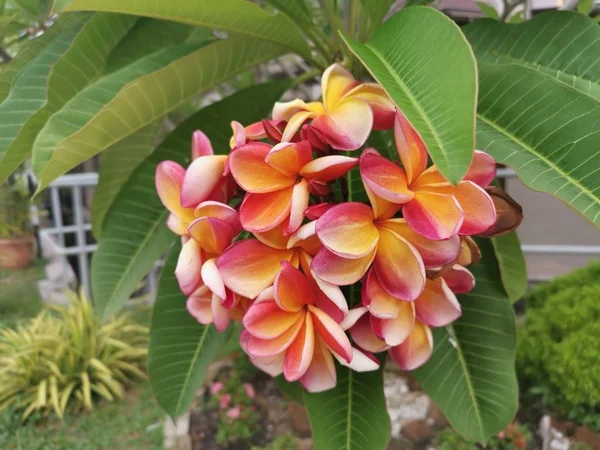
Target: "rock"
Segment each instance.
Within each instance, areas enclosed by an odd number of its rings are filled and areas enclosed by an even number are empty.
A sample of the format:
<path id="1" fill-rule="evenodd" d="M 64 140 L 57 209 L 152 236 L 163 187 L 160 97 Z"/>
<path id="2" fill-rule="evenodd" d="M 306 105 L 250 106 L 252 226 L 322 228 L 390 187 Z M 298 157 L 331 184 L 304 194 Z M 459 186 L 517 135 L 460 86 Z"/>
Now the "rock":
<path id="1" fill-rule="evenodd" d="M 392 438 L 400 438 L 403 425 L 417 419 L 425 419 L 431 402 L 427 396 L 421 392 L 409 392 L 406 380 L 403 376 L 396 372 L 386 371 L 384 374 L 384 389 L 388 411 L 390 417 Z"/>
<path id="2" fill-rule="evenodd" d="M 288 405 L 288 413 L 294 430 L 296 435 L 300 437 L 311 437 L 310 425 L 306 411 L 304 406 L 292 401 Z"/>
<path id="3" fill-rule="evenodd" d="M 413 446 L 413 445 L 409 440 L 402 438 L 393 438 L 388 445 L 387 450 L 412 450 Z"/>
<path id="4" fill-rule="evenodd" d="M 427 415 L 427 416 L 433 426 L 438 429 L 442 429 L 448 426 L 448 421 L 445 416 L 437 405 L 432 401 Z"/>
<path id="5" fill-rule="evenodd" d="M 427 443 L 434 438 L 436 434 L 433 428 L 428 424 L 426 420 L 422 419 L 417 419 L 403 425 L 402 429 L 402 433 L 407 439 L 416 444 L 422 445 Z"/>
<path id="6" fill-rule="evenodd" d="M 191 436 L 189 435 L 190 421 L 190 414 L 188 411 L 187 413 L 178 418 L 176 422 L 173 422 L 168 416 L 165 420 L 164 425 L 164 437 L 163 446 L 165 449 L 184 450 L 192 450 L 192 445 Z"/>
<path id="7" fill-rule="evenodd" d="M 297 441 L 298 450 L 313 450 L 313 443 L 312 438 L 298 438 Z"/>
<path id="8" fill-rule="evenodd" d="M 558 430 L 552 426 L 552 420 L 550 416 L 546 415 L 540 420 L 539 433 L 543 440 L 542 450 L 568 450 L 570 447 L 570 441 Z"/>

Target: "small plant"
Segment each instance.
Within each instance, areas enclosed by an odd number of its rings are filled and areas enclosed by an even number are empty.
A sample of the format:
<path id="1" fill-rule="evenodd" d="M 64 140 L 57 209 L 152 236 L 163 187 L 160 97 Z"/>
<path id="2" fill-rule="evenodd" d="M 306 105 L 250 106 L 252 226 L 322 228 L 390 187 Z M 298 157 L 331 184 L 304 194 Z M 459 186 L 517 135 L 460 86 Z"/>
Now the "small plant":
<path id="1" fill-rule="evenodd" d="M 73 292 L 70 307 L 54 306 L 48 307 L 35 317 L 14 329 L 4 329 L 0 331 L 0 412 L 12 408 L 20 413 L 21 420 L 26 420 L 34 411 L 43 416 L 53 412 L 62 418 L 67 407 L 92 409 L 94 399 L 101 398 L 110 401 L 123 396 L 124 387 L 133 380 L 146 377 L 143 369 L 147 351 L 147 328 L 137 324 L 129 315 L 123 314 L 102 325 L 94 315 L 91 303 L 83 294 L 78 298 Z"/>
<path id="2" fill-rule="evenodd" d="M 531 431 L 524 425 L 519 424 L 515 422 L 510 424 L 504 429 L 491 437 L 485 448 L 492 450 L 521 450 L 526 449 L 532 437 Z M 437 450 L 474 450 L 478 448 L 474 444 L 467 441 L 457 433 L 452 428 L 448 427 L 440 432 L 435 440 L 434 445 Z"/>
<path id="3" fill-rule="evenodd" d="M 600 317 L 600 282 L 597 275 L 600 271 L 600 265 L 594 264 L 568 276 L 559 278 L 552 282 L 535 289 L 526 299 L 528 303 L 527 320 L 520 333 L 517 365 L 524 387 L 532 394 L 541 395 L 545 404 L 575 421 L 600 430 L 600 326 L 598 321 Z"/>
<path id="4" fill-rule="evenodd" d="M 18 238 L 29 235 L 31 232 L 30 222 L 29 197 L 29 192 L 27 184 L 27 178 L 21 173 L 15 173 L 0 189 L 0 239 L 9 239 Z"/>

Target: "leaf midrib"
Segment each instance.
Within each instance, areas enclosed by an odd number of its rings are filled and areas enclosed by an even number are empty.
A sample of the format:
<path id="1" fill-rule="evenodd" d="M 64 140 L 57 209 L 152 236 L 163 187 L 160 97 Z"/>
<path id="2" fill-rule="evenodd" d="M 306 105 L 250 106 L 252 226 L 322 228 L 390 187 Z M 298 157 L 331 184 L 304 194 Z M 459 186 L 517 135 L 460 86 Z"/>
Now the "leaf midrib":
<path id="1" fill-rule="evenodd" d="M 129 271 L 133 265 L 137 264 L 137 259 L 140 253 L 145 250 L 148 242 L 153 235 L 155 230 L 166 221 L 169 212 L 165 209 L 161 214 L 152 227 L 148 231 L 146 236 L 137 248 L 134 254 L 124 269 L 121 276 L 116 284 L 114 289 L 111 292 L 105 309 L 102 314 L 103 320 L 107 320 L 107 312 L 114 301 L 115 293 L 119 291 L 126 277 L 125 276 Z"/>
<path id="2" fill-rule="evenodd" d="M 577 180 L 573 178 L 553 162 L 524 142 L 502 127 L 496 124 L 479 113 L 478 112 L 477 118 L 504 135 L 509 138 L 543 162 L 558 173 L 565 179 L 582 191 L 593 203 L 600 206 L 600 201 L 589 189 L 577 182 Z M 522 177 L 518 174 L 520 179 Z"/>

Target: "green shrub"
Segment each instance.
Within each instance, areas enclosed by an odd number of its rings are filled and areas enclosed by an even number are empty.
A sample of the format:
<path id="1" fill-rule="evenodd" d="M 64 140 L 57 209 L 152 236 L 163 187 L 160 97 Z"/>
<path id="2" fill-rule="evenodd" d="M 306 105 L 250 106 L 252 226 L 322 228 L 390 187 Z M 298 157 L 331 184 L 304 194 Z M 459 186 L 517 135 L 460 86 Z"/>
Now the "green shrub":
<path id="1" fill-rule="evenodd" d="M 576 271 L 572 275 L 558 278 L 552 282 L 534 289 L 526 298 L 527 304 L 526 322 L 519 332 L 519 344 L 517 358 L 517 369 L 525 388 L 542 393 L 547 404 L 556 410 L 565 414 L 578 421 L 589 422 L 585 417 L 594 422 L 600 408 L 600 264 L 595 263 L 586 268 Z"/>
<path id="2" fill-rule="evenodd" d="M 46 415 L 53 411 L 61 418 L 67 407 L 91 409 L 94 398 L 103 398 L 109 401 L 123 396 L 123 387 L 133 379 L 146 377 L 143 370 L 147 351 L 148 328 L 139 325 L 125 313 L 102 325 L 94 315 L 91 303 L 82 295 L 80 299 L 73 293 L 70 307 L 48 307 L 37 316 L 13 329 L 0 329 L 0 413 L 8 408 L 20 411 L 22 421 L 33 413 Z"/>

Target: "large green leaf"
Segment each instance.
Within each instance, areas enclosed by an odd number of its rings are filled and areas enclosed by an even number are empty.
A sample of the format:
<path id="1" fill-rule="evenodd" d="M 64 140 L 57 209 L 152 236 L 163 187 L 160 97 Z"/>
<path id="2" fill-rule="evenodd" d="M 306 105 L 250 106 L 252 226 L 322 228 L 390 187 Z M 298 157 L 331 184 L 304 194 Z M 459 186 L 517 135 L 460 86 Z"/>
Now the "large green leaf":
<path id="1" fill-rule="evenodd" d="M 270 42 L 274 44 L 282 45 L 307 57 L 311 56 L 307 42 L 287 16 L 278 14 L 270 14 L 255 4 L 246 0 L 146 0 L 142 1 L 134 0 L 57 0 L 55 10 L 72 11 L 107 11 L 144 16 L 180 22 L 203 27 L 223 30 Z"/>
<path id="2" fill-rule="evenodd" d="M 465 34 L 471 43 L 478 60 L 498 64 L 507 63 L 520 65 L 542 73 L 566 86 L 579 90 L 582 94 L 600 101 L 600 27 L 591 19 L 578 13 L 567 11 L 555 11 L 542 14 L 529 21 L 518 24 L 508 24 L 488 19 L 479 20 L 463 28 Z"/>
<path id="3" fill-rule="evenodd" d="M 161 407 L 174 419 L 187 411 L 194 397 L 195 392 L 203 382 L 207 367 L 217 355 L 219 349 L 228 338 L 232 327 L 220 334 L 213 325 L 207 326 L 199 324 L 189 313 L 186 308 L 186 298 L 181 292 L 174 273 L 181 245 L 177 243 L 172 249 L 163 269 L 161 277 L 151 323 L 148 361 L 151 385 L 156 399 Z"/>
<path id="4" fill-rule="evenodd" d="M 348 45 L 416 128 L 425 143 L 434 162 L 449 181 L 457 183 L 466 172 L 472 158 L 474 144 L 475 106 L 477 90 L 477 76 L 475 62 L 470 46 L 455 23 L 441 13 L 431 8 L 418 6 L 405 9 L 396 14 L 375 31 L 369 40 L 364 44 L 346 39 Z"/>
<path id="5" fill-rule="evenodd" d="M 152 149 L 154 142 L 161 127 L 161 121 L 156 121 L 105 150 L 101 156 L 101 164 L 99 174 L 99 180 L 95 190 L 92 205 L 92 230 L 96 239 L 100 239 L 104 219 L 112 203 L 120 190 L 135 169 L 148 155 Z"/>
<path id="6" fill-rule="evenodd" d="M 482 252 L 483 259 L 471 269 L 476 279 L 476 287 L 471 293 L 459 296 L 463 315 L 450 326 L 433 330 L 434 348 L 431 358 L 424 366 L 414 372 L 416 378 L 425 391 L 442 410 L 454 428 L 467 439 L 484 444 L 491 436 L 504 428 L 513 418 L 518 406 L 518 389 L 514 366 L 516 347 L 516 334 L 514 313 L 504 291 L 492 244 L 486 239 L 478 239 L 478 244 Z"/>
<path id="7" fill-rule="evenodd" d="M 163 116 L 200 93 L 216 86 L 234 75 L 281 54 L 285 48 L 260 41 L 238 37 L 218 41 L 198 49 L 199 44 L 184 44 L 154 53 L 98 81 L 81 92 L 47 122 L 35 141 L 33 152 L 33 168 L 40 182 L 38 192 L 59 176 L 91 157 Z"/>
<path id="8" fill-rule="evenodd" d="M 29 156 L 33 144 L 40 130 L 52 114 L 58 110 L 102 72 L 109 54 L 135 22 L 134 18 L 114 14 L 98 13 L 92 15 L 88 14 L 78 17 L 68 29 L 56 37 L 30 64 L 26 66 L 15 80 L 8 96 L 0 107 L 0 180 L 4 180 Z"/>
<path id="9" fill-rule="evenodd" d="M 517 301 L 522 298 L 526 291 L 528 286 L 528 278 L 525 260 L 519 239 L 516 232 L 513 231 L 507 234 L 489 239 L 492 243 L 498 264 L 501 277 L 504 288 L 509 300 L 513 302 Z"/>
<path id="10" fill-rule="evenodd" d="M 165 226 L 168 213 L 155 193 L 154 176 L 157 164 L 164 160 L 173 160 L 187 167 L 190 161 L 191 136 L 194 130 L 200 128 L 209 136 L 217 153 L 226 153 L 229 149 L 229 139 L 231 135 L 230 121 L 237 120 L 246 124 L 257 121 L 268 115 L 272 107 L 289 85 L 289 81 L 285 80 L 248 88 L 201 110 L 182 124 L 137 167 L 117 196 L 105 219 L 100 242 L 92 262 L 92 289 L 96 307 L 102 318 L 106 318 L 119 309 L 136 288 L 139 282 L 177 237 Z"/>
<path id="11" fill-rule="evenodd" d="M 600 151 L 600 110 L 597 100 L 555 81 L 554 79 L 522 65 L 506 64 L 493 64 L 481 62 L 479 68 L 481 77 L 478 117 L 477 143 L 479 148 L 491 154 L 497 161 L 511 166 L 523 182 L 532 189 L 553 194 L 581 213 L 596 225 L 600 227 Z"/>
<path id="12" fill-rule="evenodd" d="M 313 394 L 303 391 L 303 397 L 311 426 L 315 450 L 382 450 L 386 449 L 390 439 L 390 421 L 387 411 L 383 387 L 383 368 L 372 372 L 356 372 L 346 367 L 337 365 L 337 383 L 335 388 L 324 392 Z"/>
<path id="13" fill-rule="evenodd" d="M 160 50 L 171 45 L 179 44 L 185 41 L 191 34 L 195 30 L 193 26 L 184 24 L 155 19 L 145 18 L 140 18 L 127 35 L 112 52 L 107 63 L 107 72 L 111 73 L 124 67 L 140 58 Z"/>

